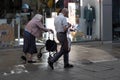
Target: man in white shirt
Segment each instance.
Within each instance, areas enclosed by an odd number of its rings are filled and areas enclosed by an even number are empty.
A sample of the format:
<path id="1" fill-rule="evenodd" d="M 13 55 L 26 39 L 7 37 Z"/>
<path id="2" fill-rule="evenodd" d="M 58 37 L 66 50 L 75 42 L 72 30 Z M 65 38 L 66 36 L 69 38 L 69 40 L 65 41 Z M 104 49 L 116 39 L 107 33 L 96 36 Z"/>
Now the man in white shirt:
<path id="1" fill-rule="evenodd" d="M 68 24 L 66 17 L 68 16 L 68 9 L 67 8 L 63 8 L 61 12 L 60 14 L 59 12 L 59 14 L 55 19 L 54 21 L 55 29 L 57 33 L 57 38 L 61 45 L 60 51 L 58 53 L 57 52 L 55 56 L 52 57 L 54 58 L 49 59 L 48 64 L 49 62 L 49 66 L 53 69 L 54 69 L 53 64 L 55 62 L 63 55 L 64 61 L 64 68 L 71 68 L 74 66 L 71 64 L 69 64 L 69 51 L 68 47 L 67 32 L 69 27 L 71 27 L 71 24 Z"/>

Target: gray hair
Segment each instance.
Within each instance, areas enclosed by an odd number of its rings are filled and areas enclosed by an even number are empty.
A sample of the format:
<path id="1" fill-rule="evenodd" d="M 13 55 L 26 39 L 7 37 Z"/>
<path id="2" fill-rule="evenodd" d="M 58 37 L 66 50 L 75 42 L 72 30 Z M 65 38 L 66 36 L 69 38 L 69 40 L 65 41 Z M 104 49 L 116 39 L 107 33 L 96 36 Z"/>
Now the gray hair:
<path id="1" fill-rule="evenodd" d="M 68 9 L 67 8 L 63 8 L 61 12 L 64 13 L 68 13 Z"/>
<path id="2" fill-rule="evenodd" d="M 32 18 L 38 21 L 42 21 L 41 20 L 43 16 L 39 14 L 37 14 Z"/>

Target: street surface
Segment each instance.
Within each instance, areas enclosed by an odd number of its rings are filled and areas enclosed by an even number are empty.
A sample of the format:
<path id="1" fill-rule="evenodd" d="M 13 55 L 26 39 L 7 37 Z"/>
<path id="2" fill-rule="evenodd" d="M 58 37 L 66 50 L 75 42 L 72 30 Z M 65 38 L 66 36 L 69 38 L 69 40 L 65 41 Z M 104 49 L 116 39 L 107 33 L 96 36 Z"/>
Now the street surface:
<path id="1" fill-rule="evenodd" d="M 70 53 L 70 64 L 71 62 L 74 66 L 73 68 L 69 69 L 64 69 L 63 64 L 63 58 L 61 57 L 54 65 L 55 70 L 51 70 L 51 68 L 49 67 L 47 62 L 49 55 L 48 53 L 43 53 L 43 54 L 40 60 L 37 59 L 36 54 L 33 59 L 37 60 L 37 63 L 31 64 L 23 64 L 23 62 L 20 58 L 20 57 L 23 53 L 22 51 L 22 47 L 16 48 L 0 49 L 0 80 L 120 80 L 120 75 L 119 77 L 120 71 L 120 59 L 119 61 L 120 55 L 120 45 L 116 43 L 112 44 L 102 44 L 99 42 L 93 42 L 89 43 L 75 43 L 72 45 L 72 49 Z M 38 51 L 40 48 L 40 46 L 38 46 Z"/>

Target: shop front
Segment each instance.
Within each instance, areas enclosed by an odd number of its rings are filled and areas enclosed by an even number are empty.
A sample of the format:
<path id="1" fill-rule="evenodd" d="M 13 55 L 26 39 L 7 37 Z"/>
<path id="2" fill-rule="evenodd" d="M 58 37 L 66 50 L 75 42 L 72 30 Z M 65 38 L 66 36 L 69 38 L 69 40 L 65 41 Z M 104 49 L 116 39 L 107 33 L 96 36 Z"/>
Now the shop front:
<path id="1" fill-rule="evenodd" d="M 72 42 L 89 41 L 98 41 L 105 42 L 105 41 L 109 42 L 120 41 L 120 4 L 119 6 L 120 2 L 119 0 L 61 0 L 63 1 L 64 7 L 68 8 L 69 12 L 69 15 L 68 20 L 72 25 L 75 29 L 75 31 L 72 31 L 71 34 L 71 38 Z M 41 13 L 43 14 L 45 18 L 44 19 L 44 23 L 46 26 L 46 27 L 54 29 L 54 17 L 57 16 L 57 11 L 59 7 L 57 4 L 58 0 L 53 4 L 55 6 L 49 6 L 46 8 L 47 7 L 41 9 L 41 4 L 44 7 L 43 2 L 48 1 L 46 0 L 44 1 L 40 0 L 36 0 L 36 3 L 34 0 L 30 0 L 34 2 L 28 2 L 30 1 L 23 0 L 21 4 L 24 4 L 28 3 L 28 4 L 33 11 L 34 15 L 36 13 Z M 12 17 L 14 18 L 9 18 L 10 16 L 6 19 L 8 17 L 4 17 L 1 12 L 2 17 L 1 15 L 0 18 L 3 19 L 2 21 L 0 21 L 4 23 L 5 22 L 11 26 L 12 24 L 13 26 L 14 30 L 14 35 L 12 39 L 10 40 L 14 41 L 17 37 L 18 39 L 19 40 L 23 37 L 21 33 L 24 28 L 21 31 L 22 25 L 23 25 L 25 21 L 24 22 L 25 17 L 22 18 L 22 16 L 16 17 L 18 16 Z M 2 40 L 3 35 L 5 36 L 8 30 L 2 30 L 2 28 L 1 27 L 0 34 L 0 44 L 5 43 Z M 27 12 L 21 12 L 21 9 L 17 10 L 15 8 L 16 12 L 15 10 L 16 13 L 21 13 L 25 14 Z M 8 23 L 9 19 L 11 19 L 12 20 L 10 24 Z M 49 12 L 51 13 L 48 13 L 48 9 L 49 7 Z M 5 10 L 8 10 L 6 7 Z M 20 29 L 17 28 L 21 27 L 20 28 Z M 22 23 L 21 21 L 22 19 Z M 17 41 L 19 42 L 21 41 Z M 48 5 L 48 2 L 47 3 Z M 22 8 L 22 5 L 21 6 Z M 53 8 L 55 9 L 52 9 Z M 50 25 L 52 26 L 49 26 Z"/>
<path id="2" fill-rule="evenodd" d="M 112 8 L 112 14 L 113 12 L 112 17 L 114 19 L 112 19 L 113 33 L 113 41 L 120 41 L 120 7 L 119 3 L 120 5 L 120 0 L 112 0 L 113 5 Z"/>
<path id="3" fill-rule="evenodd" d="M 82 36 L 79 37 L 82 37 L 78 40 L 82 41 L 80 40 L 87 41 L 85 40 L 90 41 L 98 41 L 111 43 L 115 41 L 116 43 L 116 41 L 120 41 L 120 4 L 119 6 L 120 2 L 119 0 L 80 0 L 80 19 L 79 24 L 80 26 L 79 30 L 80 32 L 78 33 L 82 33 Z"/>
<path id="4" fill-rule="evenodd" d="M 102 30 L 101 28 L 102 24 L 101 26 L 102 22 L 101 23 L 102 19 L 101 21 L 102 18 L 101 17 L 102 13 L 101 15 L 102 12 L 101 7 L 102 2 L 101 4 L 101 0 L 64 0 L 64 7 L 68 8 L 69 11 L 68 22 L 72 24 L 72 27 L 76 28 L 75 29 L 75 30 L 71 32 L 71 38 L 72 42 L 87 41 L 100 41 L 101 39 Z M 56 8 L 58 10 L 59 10 L 57 6 Z M 59 1 L 61 0 L 56 0 Z"/>
<path id="5" fill-rule="evenodd" d="M 72 32 L 73 37 L 73 41 L 97 41 L 101 40 L 101 24 L 100 26 L 101 22 L 101 16 L 100 12 L 101 14 L 100 5 L 101 5 L 99 1 L 97 0 L 79 0 L 79 6 L 78 8 L 76 4 L 76 18 L 75 22 L 76 20 L 75 24 L 79 24 L 77 26 L 76 32 L 73 32 Z M 79 11 L 78 13 L 78 9 L 79 7 Z M 70 8 L 69 6 L 68 9 Z M 70 12 L 71 14 L 71 11 Z M 73 34 L 74 33 L 74 36 Z"/>

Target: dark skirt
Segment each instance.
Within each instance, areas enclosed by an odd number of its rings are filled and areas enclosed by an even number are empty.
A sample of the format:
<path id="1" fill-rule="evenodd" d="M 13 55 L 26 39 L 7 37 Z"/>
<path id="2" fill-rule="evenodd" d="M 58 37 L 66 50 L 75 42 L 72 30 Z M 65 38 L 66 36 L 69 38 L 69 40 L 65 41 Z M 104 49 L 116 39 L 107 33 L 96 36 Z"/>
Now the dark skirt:
<path id="1" fill-rule="evenodd" d="M 26 31 L 24 31 L 24 38 L 23 51 L 26 55 L 26 53 L 32 54 L 37 53 L 36 42 L 35 41 L 35 37 L 30 33 Z"/>

